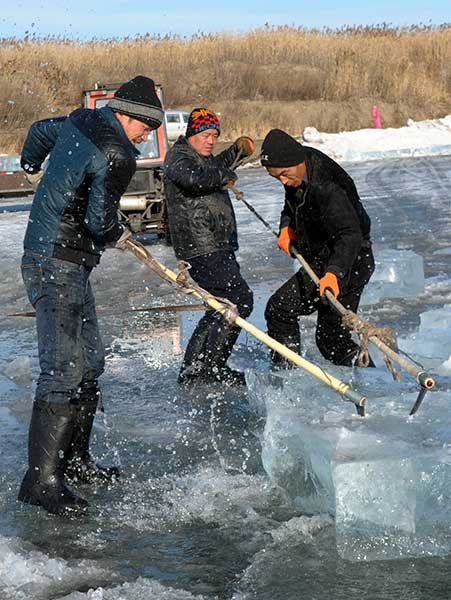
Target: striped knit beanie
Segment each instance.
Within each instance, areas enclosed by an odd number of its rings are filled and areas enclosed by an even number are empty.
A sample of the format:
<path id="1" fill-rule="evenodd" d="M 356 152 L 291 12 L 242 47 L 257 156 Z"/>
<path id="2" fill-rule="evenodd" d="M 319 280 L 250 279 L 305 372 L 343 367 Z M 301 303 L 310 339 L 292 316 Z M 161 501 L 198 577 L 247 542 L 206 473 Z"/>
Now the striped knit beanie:
<path id="1" fill-rule="evenodd" d="M 197 134 L 208 129 L 216 129 L 220 135 L 220 125 L 219 120 L 215 113 L 207 108 L 196 108 L 191 111 L 187 125 L 186 138 Z"/>
<path id="2" fill-rule="evenodd" d="M 156 93 L 154 81 L 152 79 L 139 75 L 120 86 L 107 106 L 114 111 L 124 114 L 144 123 L 149 126 L 155 129 L 161 125 L 164 117 L 164 112 L 160 101 Z"/>

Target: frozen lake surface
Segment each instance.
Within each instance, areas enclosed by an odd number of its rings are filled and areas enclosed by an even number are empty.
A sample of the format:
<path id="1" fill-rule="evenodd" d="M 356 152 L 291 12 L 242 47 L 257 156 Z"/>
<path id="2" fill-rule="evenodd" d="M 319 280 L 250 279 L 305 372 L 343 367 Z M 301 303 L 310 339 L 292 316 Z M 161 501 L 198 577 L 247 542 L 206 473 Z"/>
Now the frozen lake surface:
<path id="1" fill-rule="evenodd" d="M 443 599 L 451 597 L 449 538 L 450 499 L 447 458 L 451 437 L 448 382 L 451 374 L 451 170 L 449 157 L 392 160 L 348 165 L 373 223 L 372 235 L 379 264 L 372 286 L 368 288 L 362 314 L 376 324 L 393 327 L 402 349 L 439 375 L 439 389 L 427 395 L 416 420 L 406 418 L 416 393 L 416 386 L 406 375 L 400 384 L 392 383 L 376 355 L 377 369 L 366 373 L 333 368 L 319 357 L 313 342 L 314 318 L 302 321 L 305 355 L 369 396 L 367 420 L 355 417 L 353 407 L 302 373 L 295 372 L 276 382 L 268 373 L 267 352 L 257 342 L 242 334 L 231 364 L 249 370 L 250 394 L 210 387 L 190 392 L 177 387 L 176 378 L 185 345 L 201 313 L 132 313 L 129 308 L 183 303 L 186 299 L 145 269 L 131 254 L 108 250 L 92 277 L 99 311 L 106 310 L 100 321 L 109 359 L 102 381 L 106 410 L 96 421 L 94 447 L 99 458 L 121 464 L 124 477 L 113 487 L 79 488 L 93 507 L 87 520 L 69 522 L 16 502 L 17 489 L 25 470 L 27 432 L 38 365 L 33 318 L 5 318 L 9 311 L 29 310 L 19 273 L 26 212 L 0 214 L 2 253 L 0 257 L 0 451 L 3 459 L 0 475 L 0 600 L 18 600 L 279 599 Z M 256 307 L 249 320 L 264 329 L 263 309 L 269 296 L 293 271 L 292 261 L 276 248 L 274 239 L 244 207 L 236 204 L 242 271 L 255 292 Z M 259 168 L 241 172 L 238 188 L 275 228 L 282 205 L 282 188 Z M 176 263 L 171 249 L 159 242 L 148 246 L 158 259 L 173 268 Z M 423 484 L 425 492 L 419 498 L 415 481 L 419 462 L 430 479 Z M 307 453 L 300 440 L 318 460 L 307 473 L 301 464 Z M 376 495 L 391 499 L 391 512 L 378 512 Z M 370 439 L 381 439 L 380 462 L 375 459 Z M 430 542 L 417 545 L 423 533 Z M 364 523 L 355 517 L 365 513 Z"/>

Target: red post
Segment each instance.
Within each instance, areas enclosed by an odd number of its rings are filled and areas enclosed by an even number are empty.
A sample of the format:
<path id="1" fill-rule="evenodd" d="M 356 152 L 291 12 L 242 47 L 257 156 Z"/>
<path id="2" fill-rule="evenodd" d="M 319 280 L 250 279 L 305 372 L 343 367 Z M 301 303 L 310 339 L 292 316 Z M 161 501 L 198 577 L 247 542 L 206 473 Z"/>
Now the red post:
<path id="1" fill-rule="evenodd" d="M 373 108 L 373 112 L 372 112 L 374 120 L 374 127 L 380 129 L 381 127 L 381 122 L 379 110 L 377 105 L 374 105 Z"/>

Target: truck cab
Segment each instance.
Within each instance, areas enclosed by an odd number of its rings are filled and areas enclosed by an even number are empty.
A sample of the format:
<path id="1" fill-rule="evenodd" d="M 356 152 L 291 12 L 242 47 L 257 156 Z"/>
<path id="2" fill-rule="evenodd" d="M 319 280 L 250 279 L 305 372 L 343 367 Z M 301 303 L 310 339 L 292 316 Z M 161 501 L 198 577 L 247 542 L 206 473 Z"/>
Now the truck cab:
<path id="1" fill-rule="evenodd" d="M 163 238 L 167 233 L 163 184 L 163 164 L 168 147 L 168 143 L 165 122 L 161 126 L 149 134 L 148 140 L 137 146 L 140 154 L 137 160 L 137 170 L 119 204 L 119 220 L 134 233 L 154 233 Z M 122 83 L 110 83 L 104 84 L 97 82 L 93 89 L 83 90 L 83 108 L 97 109 L 106 105 Z M 161 85 L 156 85 L 156 92 L 163 106 L 163 91 Z"/>

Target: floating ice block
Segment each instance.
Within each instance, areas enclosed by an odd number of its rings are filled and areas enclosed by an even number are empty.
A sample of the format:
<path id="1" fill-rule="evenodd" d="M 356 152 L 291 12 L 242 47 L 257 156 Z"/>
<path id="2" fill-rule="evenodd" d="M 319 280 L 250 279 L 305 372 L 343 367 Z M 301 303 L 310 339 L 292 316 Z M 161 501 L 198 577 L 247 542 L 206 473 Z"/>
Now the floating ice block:
<path id="1" fill-rule="evenodd" d="M 425 281 L 424 274 L 423 258 L 412 251 L 404 250 L 400 251 L 392 250 L 379 250 L 375 249 L 375 256 L 376 268 L 369 283 L 366 287 L 362 296 L 361 305 L 375 303 L 384 298 L 393 298 L 414 297 L 424 292 Z"/>
<path id="2" fill-rule="evenodd" d="M 420 326 L 418 331 L 410 334 L 407 336 L 398 338 L 398 342 L 400 349 L 416 359 L 427 368 L 433 367 L 435 371 L 445 361 L 449 359 L 451 351 L 451 305 L 446 305 L 443 307 L 423 312 L 420 316 Z"/>
<path id="3" fill-rule="evenodd" d="M 451 553 L 451 424 L 446 393 L 435 392 L 415 417 L 407 417 L 416 393 L 397 385 L 397 402 L 392 399 L 392 385 L 388 375 L 377 369 L 357 375 L 360 380 L 359 390 L 367 385 L 370 399 L 366 418 L 358 417 L 352 404 L 343 402 L 340 397 L 306 375 L 298 373 L 285 376 L 252 374 L 249 378 L 251 400 L 266 416 L 262 453 L 263 465 L 271 480 L 280 485 L 298 506 L 309 514 L 328 512 L 335 516 L 337 550 L 342 557 L 351 560 L 377 560 L 416 556 L 442 555 Z"/>

